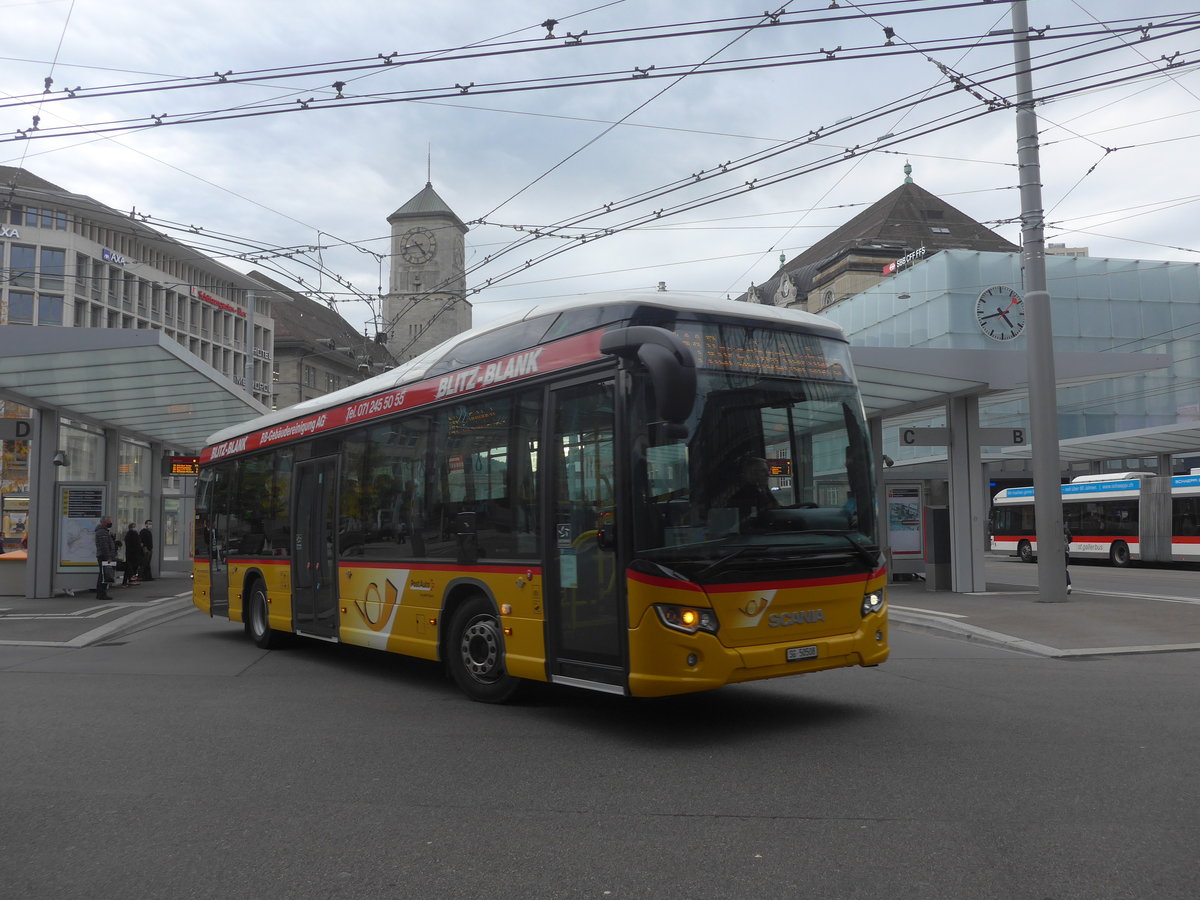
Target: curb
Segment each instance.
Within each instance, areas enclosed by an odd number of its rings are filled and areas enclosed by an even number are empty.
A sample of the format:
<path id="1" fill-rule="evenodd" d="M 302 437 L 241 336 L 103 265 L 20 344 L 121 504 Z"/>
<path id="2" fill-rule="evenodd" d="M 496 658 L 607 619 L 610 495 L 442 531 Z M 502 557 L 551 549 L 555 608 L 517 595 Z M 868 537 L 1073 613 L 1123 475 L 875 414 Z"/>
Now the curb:
<path id="1" fill-rule="evenodd" d="M 194 608 L 191 599 L 191 590 L 170 597 L 162 598 L 143 608 L 137 609 L 71 639 L 63 641 L 33 640 L 0 640 L 0 646 L 15 647 L 36 647 L 70 649 L 82 649 L 147 629 L 185 615 Z"/>
<path id="2" fill-rule="evenodd" d="M 87 647 L 119 637 L 125 636 L 181 616 L 192 609 L 191 592 L 164 599 L 152 607 L 134 611 L 65 642 L 60 642 L 54 645 L 75 649 Z"/>
<path id="3" fill-rule="evenodd" d="M 889 610 L 889 620 L 921 632 L 959 637 L 975 643 L 1007 650 L 1054 659 L 1074 659 L 1105 656 L 1200 651 L 1200 643 L 1086 648 L 1066 650 L 1057 648 L 934 615 L 926 615 Z"/>

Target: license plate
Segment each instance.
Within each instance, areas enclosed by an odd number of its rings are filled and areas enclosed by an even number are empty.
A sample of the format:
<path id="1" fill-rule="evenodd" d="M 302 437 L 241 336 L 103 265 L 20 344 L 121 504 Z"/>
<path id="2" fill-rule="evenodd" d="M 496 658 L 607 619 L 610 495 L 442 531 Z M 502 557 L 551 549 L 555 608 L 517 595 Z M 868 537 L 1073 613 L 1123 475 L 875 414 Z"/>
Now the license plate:
<path id="1" fill-rule="evenodd" d="M 818 654 L 818 647 L 814 645 L 808 646 L 786 648 L 786 658 L 788 662 L 817 658 Z"/>

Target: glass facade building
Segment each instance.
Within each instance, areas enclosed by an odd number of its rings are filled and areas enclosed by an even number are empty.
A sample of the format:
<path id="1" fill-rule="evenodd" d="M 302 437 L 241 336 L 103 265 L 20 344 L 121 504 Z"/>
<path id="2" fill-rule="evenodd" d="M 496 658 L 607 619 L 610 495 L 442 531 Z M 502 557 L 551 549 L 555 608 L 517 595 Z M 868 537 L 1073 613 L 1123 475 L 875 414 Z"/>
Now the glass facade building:
<path id="1" fill-rule="evenodd" d="M 1170 368 L 1059 389 L 1058 396 L 1059 438 L 1066 439 L 1161 426 L 1200 423 L 1200 266 L 1191 263 L 1047 255 L 1046 268 L 1056 352 L 1149 352 L 1169 355 Z M 1025 348 L 1024 337 L 1001 343 L 983 334 L 976 319 L 976 304 L 982 292 L 993 286 L 1013 287 L 1024 294 L 1020 254 L 946 249 L 821 312 L 845 328 L 852 344 L 863 346 L 1019 351 Z M 1026 397 L 1002 395 L 982 402 L 981 426 L 1012 427 L 1029 424 Z M 1024 357 L 1014 357 L 1014 365 L 1025 366 Z M 896 456 L 893 435 L 888 452 Z"/>

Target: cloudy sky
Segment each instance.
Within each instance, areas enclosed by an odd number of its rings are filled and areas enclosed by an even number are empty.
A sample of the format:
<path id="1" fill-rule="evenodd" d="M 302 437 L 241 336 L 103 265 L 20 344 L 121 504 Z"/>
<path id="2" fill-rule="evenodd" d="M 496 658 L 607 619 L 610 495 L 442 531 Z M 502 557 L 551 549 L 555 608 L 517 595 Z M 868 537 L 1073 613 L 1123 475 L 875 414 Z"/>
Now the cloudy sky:
<path id="1" fill-rule="evenodd" d="M 388 217 L 428 180 L 467 224 L 468 287 L 478 325 L 544 300 L 668 283 L 670 288 L 734 296 L 899 184 L 908 160 L 916 182 L 1013 241 L 1019 239 L 1011 9 L 1006 2 L 797 0 L 765 12 L 762 0 L 591 0 L 390 2 L 282 0 L 0 0 L 0 160 L 140 217 L 246 272 L 255 267 L 331 300 L 354 325 L 371 331 L 379 293 L 388 291 Z M 1161 0 L 1031 0 L 1029 10 L 1039 122 L 1048 241 L 1088 247 L 1093 256 L 1200 261 L 1200 190 L 1194 162 L 1200 142 L 1200 11 Z"/>

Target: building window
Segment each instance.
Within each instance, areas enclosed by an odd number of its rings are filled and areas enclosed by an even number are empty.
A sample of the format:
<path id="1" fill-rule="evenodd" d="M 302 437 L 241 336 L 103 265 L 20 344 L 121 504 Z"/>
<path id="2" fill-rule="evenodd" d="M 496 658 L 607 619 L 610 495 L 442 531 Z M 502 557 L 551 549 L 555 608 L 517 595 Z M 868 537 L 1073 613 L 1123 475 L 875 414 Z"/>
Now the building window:
<path id="1" fill-rule="evenodd" d="M 303 368 L 303 382 L 305 386 L 314 387 L 316 386 L 316 371 L 314 367 L 305 365 Z"/>
<path id="2" fill-rule="evenodd" d="M 60 421 L 58 437 L 58 447 L 66 452 L 71 464 L 54 474 L 60 481 L 104 481 L 105 441 L 103 432 L 90 426 L 65 420 Z"/>
<path id="3" fill-rule="evenodd" d="M 950 234 L 950 229 L 945 227 L 931 227 L 931 231 L 936 234 Z"/>
<path id="4" fill-rule="evenodd" d="M 10 251 L 10 277 L 9 282 L 12 286 L 33 288 L 34 284 L 36 260 L 36 247 L 13 244 Z"/>
<path id="5" fill-rule="evenodd" d="M 40 254 L 40 289 L 59 291 L 64 290 L 66 258 L 66 250 L 50 248 L 42 248 Z"/>
<path id="6" fill-rule="evenodd" d="M 10 291 L 8 306 L 8 324 L 33 324 L 33 305 L 34 297 L 33 293 Z"/>
<path id="7" fill-rule="evenodd" d="M 62 296 L 40 295 L 38 301 L 38 320 L 37 324 L 59 326 L 63 325 L 64 301 Z"/>
<path id="8" fill-rule="evenodd" d="M 82 254 L 76 254 L 74 289 L 75 296 L 86 296 L 87 292 L 86 286 L 91 267 L 89 258 Z"/>

